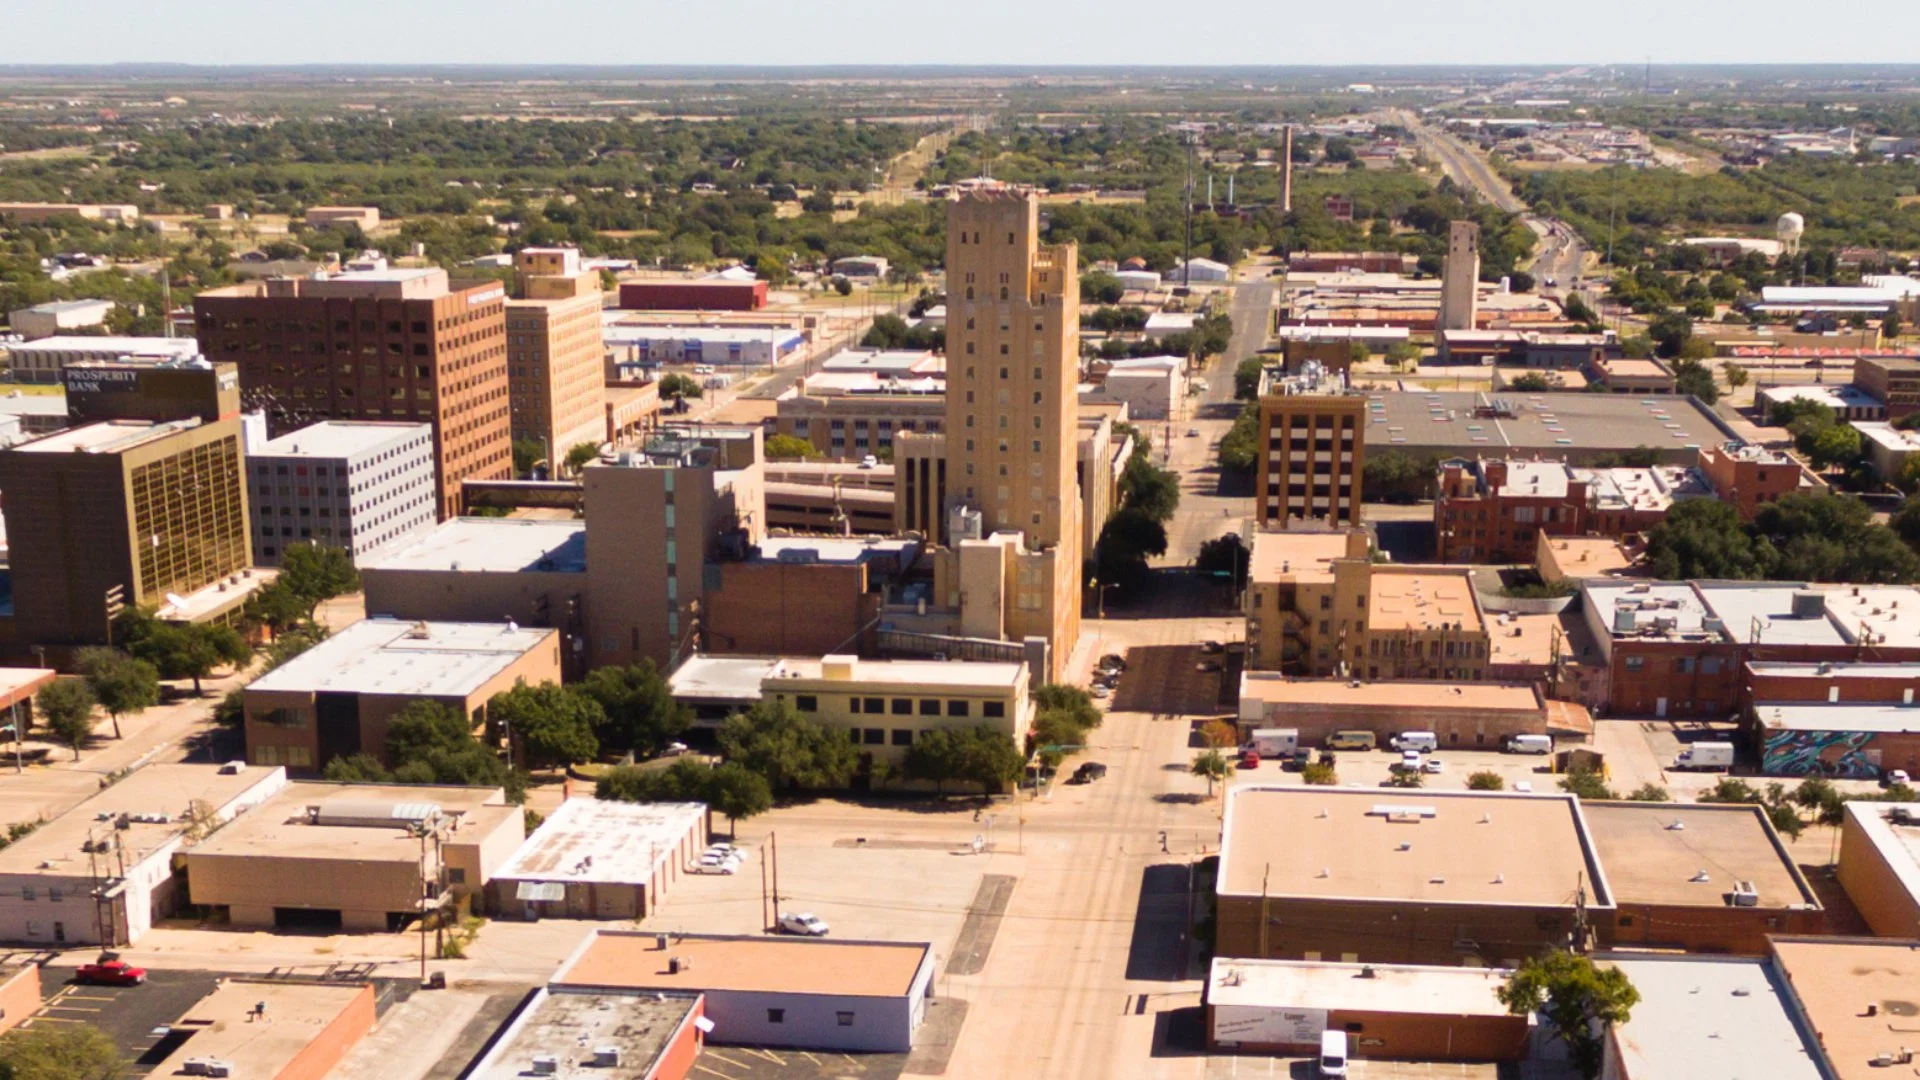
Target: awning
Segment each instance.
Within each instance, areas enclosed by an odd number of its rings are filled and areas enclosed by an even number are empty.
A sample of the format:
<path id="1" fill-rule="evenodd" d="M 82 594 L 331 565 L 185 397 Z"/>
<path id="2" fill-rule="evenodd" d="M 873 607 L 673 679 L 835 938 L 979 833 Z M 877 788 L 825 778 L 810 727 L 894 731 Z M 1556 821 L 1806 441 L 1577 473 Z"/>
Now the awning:
<path id="1" fill-rule="evenodd" d="M 521 881 L 516 887 L 516 899 L 523 901 L 561 901 L 565 899 L 566 887 L 564 883 L 537 882 Z"/>

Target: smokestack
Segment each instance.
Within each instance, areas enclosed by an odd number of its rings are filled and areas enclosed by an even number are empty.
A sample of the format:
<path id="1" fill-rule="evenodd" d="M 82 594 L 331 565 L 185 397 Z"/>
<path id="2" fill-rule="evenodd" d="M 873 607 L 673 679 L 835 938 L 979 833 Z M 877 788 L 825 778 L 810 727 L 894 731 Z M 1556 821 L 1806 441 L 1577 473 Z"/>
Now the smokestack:
<path id="1" fill-rule="evenodd" d="M 1282 205 L 1283 213 L 1292 213 L 1292 181 L 1293 163 L 1292 158 L 1293 136 L 1292 125 L 1288 124 L 1285 128 L 1283 155 Z"/>

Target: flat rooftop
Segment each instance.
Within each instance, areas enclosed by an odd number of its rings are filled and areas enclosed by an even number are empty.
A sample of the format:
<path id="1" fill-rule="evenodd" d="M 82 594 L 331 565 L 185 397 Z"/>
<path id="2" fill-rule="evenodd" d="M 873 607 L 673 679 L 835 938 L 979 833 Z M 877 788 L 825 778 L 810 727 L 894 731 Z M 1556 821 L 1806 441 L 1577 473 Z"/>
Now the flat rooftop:
<path id="1" fill-rule="evenodd" d="M 431 438 L 431 425 L 422 423 L 330 420 L 320 422 L 267 441 L 247 456 L 254 457 L 346 458 L 385 447 L 394 442 L 409 438 Z"/>
<path id="2" fill-rule="evenodd" d="M 1569 645 L 1563 621 L 1559 613 L 1488 613 L 1490 645 L 1488 664 L 1525 665 L 1543 666 L 1552 663 L 1556 655 L 1564 657 L 1573 655 L 1574 651 Z"/>
<path id="3" fill-rule="evenodd" d="M 1584 801 L 1581 809 L 1596 851 L 1607 872 L 1616 903 L 1725 908 L 1735 881 L 1751 881 L 1757 892 L 1759 908 L 1820 907 L 1820 903 L 1768 823 L 1763 807 L 1748 805 Z"/>
<path id="4" fill-rule="evenodd" d="M 920 541 L 911 539 L 816 537 L 767 537 L 755 546 L 757 561 L 774 562 L 785 560 L 851 565 L 864 563 L 883 558 L 900 562 L 913 556 L 920 548 Z"/>
<path id="5" fill-rule="evenodd" d="M 111 420 L 68 429 L 13 447 L 14 452 L 62 454 L 68 453 L 117 454 L 198 426 L 198 420 L 161 423 L 139 420 Z"/>
<path id="6" fill-rule="evenodd" d="M 29 342 L 14 343 L 8 347 L 12 353 L 78 352 L 94 355 L 163 356 L 185 358 L 200 355 L 200 349 L 196 338 L 65 335 L 57 335 Z"/>
<path id="7" fill-rule="evenodd" d="M 1845 813 L 1853 822 L 1862 836 L 1873 845 L 1902 884 L 1909 896 L 1920 903 L 1920 825 L 1897 825 L 1890 819 L 1890 812 L 1896 809 L 1904 810 L 1910 820 L 1920 821 L 1920 803 L 1878 803 L 1859 801 L 1850 801 L 1845 804 Z"/>
<path id="8" fill-rule="evenodd" d="M 1014 662 L 959 662 L 916 660 L 869 660 L 850 656 L 826 656 L 818 659 L 782 658 L 767 674 L 766 679 L 876 686 L 888 685 L 954 688 L 1011 689 L 1026 677 L 1026 664 Z M 845 675 L 827 670 L 833 665 L 844 665 Z"/>
<path id="9" fill-rule="evenodd" d="M 81 849 L 93 836 L 116 838 L 129 866 L 171 843 L 191 827 L 190 810 L 196 802 L 223 808 L 259 785 L 279 786 L 285 783 L 284 769 L 249 765 L 234 773 L 223 773 L 220 765 L 167 763 L 143 766 L 0 851 L 0 873 L 36 874 L 64 877 L 89 875 L 91 858 Z M 129 815 L 128 828 L 118 829 L 114 826 L 120 815 Z M 158 821 L 140 821 L 141 815 L 164 818 Z"/>
<path id="10" fill-rule="evenodd" d="M 1292 678 L 1274 673 L 1248 671 L 1242 675 L 1241 696 L 1272 704 L 1295 704 L 1311 706 L 1382 707 L 1427 706 L 1439 712 L 1454 709 L 1482 710 L 1501 709 L 1539 711 L 1542 707 L 1541 699 L 1531 685 L 1482 682 L 1445 683 L 1430 681 L 1371 681 Z"/>
<path id="11" fill-rule="evenodd" d="M 556 629 L 519 628 L 507 623 L 411 623 L 403 620 L 365 619 L 340 631 L 249 685 L 248 691 L 335 692 L 424 697 L 463 697 L 476 691 L 535 648 L 558 648 Z"/>
<path id="12" fill-rule="evenodd" d="M 552 985 L 621 989 L 822 994 L 861 997 L 899 997 L 907 994 L 932 947 L 925 943 L 755 937 L 674 936 L 665 952 L 659 949 L 653 932 L 600 930 L 590 936 L 553 978 Z M 669 957 L 692 961 L 675 974 L 668 971 Z"/>
<path id="13" fill-rule="evenodd" d="M 1759 725 L 1769 730 L 1870 732 L 1878 734 L 1895 734 L 1920 731 L 1920 707 L 1891 703 L 1758 702 L 1752 707 Z"/>
<path id="14" fill-rule="evenodd" d="M 386 785 L 307 781 L 291 783 L 268 800 L 227 824 L 194 848 L 195 856 L 269 856 L 280 859 L 350 860 L 361 863 L 420 862 L 420 844 L 409 826 L 430 808 L 456 822 L 448 840 L 482 836 L 506 814 L 522 814 L 521 808 L 506 804 L 503 789 L 441 785 Z M 391 825 L 313 823 L 309 810 L 318 806 L 324 819 L 330 815 L 349 816 L 362 821 L 391 821 Z"/>
<path id="15" fill-rule="evenodd" d="M 1376 571 L 1372 576 L 1371 592 L 1368 598 L 1370 628 L 1375 632 L 1401 630 L 1436 630 L 1446 626 L 1477 633 L 1485 629 L 1468 573 L 1464 570 L 1433 568 L 1416 571 Z"/>
<path id="16" fill-rule="evenodd" d="M 781 662 L 776 658 L 695 655 L 684 661 L 673 671 L 668 680 L 670 693 L 677 699 L 707 699 L 728 700 L 750 705 L 761 700 L 761 681 Z"/>
<path id="17" fill-rule="evenodd" d="M 501 879 L 622 884 L 648 884 L 662 866 L 684 857 L 678 847 L 687 834 L 708 819 L 707 807 L 701 803 L 632 803 L 583 798 L 569 799 L 556 808 L 494 876 Z"/>
<path id="18" fill-rule="evenodd" d="M 1818 1049 L 1798 1021 L 1785 984 L 1768 961 L 1749 958 L 1603 955 L 1602 963 L 1623 971 L 1642 997 L 1626 1023 L 1613 1029 L 1627 1074 L 1636 1077 L 1682 1077 L 1695 1080 L 1828 1080 L 1818 1061 Z"/>
<path id="19" fill-rule="evenodd" d="M 1366 441 L 1369 449 L 1395 449 L 1438 456 L 1503 456 L 1516 452 L 1537 452 L 1582 464 L 1598 455 L 1646 446 L 1662 454 L 1663 460 L 1690 465 L 1698 449 L 1720 446 L 1738 436 L 1689 397 L 1662 395 L 1497 392 L 1440 392 L 1368 393 Z"/>
<path id="20" fill-rule="evenodd" d="M 1348 557 L 1348 535 L 1340 532 L 1258 532 L 1253 536 L 1249 564 L 1249 579 L 1254 582 L 1269 582 L 1284 579 L 1331 579 L 1331 562 Z"/>
<path id="21" fill-rule="evenodd" d="M 462 1075 L 464 1080 L 515 1080 L 531 1075 L 531 1062 L 535 1055 L 550 1055 L 557 1059 L 557 1070 L 543 1075 L 580 1080 L 649 1076 L 651 1067 L 690 1018 L 699 998 L 695 995 L 663 995 L 633 991 L 594 992 L 559 988 L 541 988 L 501 1034 L 483 1059 Z M 595 1050 L 614 1047 L 621 1055 L 618 1069 L 594 1064 Z"/>
<path id="22" fill-rule="evenodd" d="M 1889 585 L 1823 585 L 1815 587 L 1825 594 L 1826 609 L 1839 626 L 1839 631 L 1850 643 L 1862 643 L 1864 637 L 1871 636 L 1871 644 L 1901 648 L 1920 647 L 1920 590 L 1911 586 Z"/>
<path id="23" fill-rule="evenodd" d="M 192 1034 L 151 1071 L 155 1077 L 185 1074 L 187 1059 L 211 1058 L 232 1063 L 234 1077 L 278 1077 L 362 996 L 367 997 L 366 1018 L 370 1025 L 373 1019 L 372 987 L 368 984 L 328 984 L 227 980 L 186 1012 L 171 1028 Z M 249 1012 L 262 1002 L 266 1005 L 265 1021 L 250 1021 Z M 343 1054 L 353 1043 L 337 1047 Z"/>
<path id="24" fill-rule="evenodd" d="M 1794 594 L 1807 591 L 1807 586 L 1790 583 L 1720 583 L 1700 582 L 1694 586 L 1709 608 L 1739 640 L 1769 645 L 1823 645 L 1838 646 L 1849 644 L 1823 603 L 1816 614 L 1802 617 L 1793 614 Z"/>
<path id="25" fill-rule="evenodd" d="M 1839 1080 L 1875 1080 L 1889 1076 L 1889 1070 L 1871 1064 L 1876 1055 L 1914 1045 L 1916 987 L 1920 989 L 1920 942 L 1884 939 L 1774 938 L 1772 943 L 1777 961 Z M 1872 1015 L 1863 1007 L 1871 1002 L 1877 1006 Z"/>
<path id="26" fill-rule="evenodd" d="M 452 519 L 430 529 L 415 533 L 360 561 L 362 570 L 497 573 L 584 573 L 586 569 L 586 527 L 584 521 L 511 518 L 462 518 Z"/>
<path id="27" fill-rule="evenodd" d="M 1264 1008 L 1306 1008 L 1331 1011 L 1358 1011 L 1456 1017 L 1506 1017 L 1511 1015 L 1494 994 L 1509 974 L 1506 969 L 1215 958 L 1211 964 L 1207 1001 L 1212 1004 Z"/>
<path id="28" fill-rule="evenodd" d="M 1641 560 L 1638 552 L 1630 552 L 1619 540 L 1602 537 L 1565 537 L 1548 539 L 1555 562 L 1563 575 L 1573 578 L 1620 576 L 1636 567 Z"/>
<path id="29" fill-rule="evenodd" d="M 1726 640 L 1725 629 L 1708 629 L 1706 623 L 1710 613 L 1690 583 L 1630 582 L 1591 580 L 1584 585 L 1586 598 L 1607 633 L 1613 637 L 1653 640 L 1672 640 L 1685 638 Z M 1632 611 L 1633 629 L 1629 631 L 1617 629 L 1621 611 Z"/>
<path id="30" fill-rule="evenodd" d="M 1577 799 L 1564 795 L 1448 792 L 1389 789 L 1342 789 L 1245 785 L 1228 791 L 1218 891 L 1227 895 L 1256 896 L 1262 893 L 1276 897 L 1570 908 L 1583 881 L 1593 906 L 1612 907 L 1612 896 L 1594 856 Z"/>
<path id="31" fill-rule="evenodd" d="M 1761 398 L 1769 403 L 1782 403 L 1790 401 L 1811 401 L 1838 410 L 1857 408 L 1876 408 L 1884 405 L 1879 399 L 1866 392 L 1848 384 L 1830 385 L 1769 386 L 1760 391 Z"/>

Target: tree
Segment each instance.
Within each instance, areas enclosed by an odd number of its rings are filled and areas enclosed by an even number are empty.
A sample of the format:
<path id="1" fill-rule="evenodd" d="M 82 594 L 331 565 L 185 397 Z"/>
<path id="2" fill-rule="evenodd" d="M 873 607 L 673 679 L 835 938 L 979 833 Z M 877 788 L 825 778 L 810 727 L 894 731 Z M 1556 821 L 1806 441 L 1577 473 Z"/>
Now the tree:
<path id="1" fill-rule="evenodd" d="M 604 722 L 597 732 L 602 746 L 615 751 L 635 750 L 651 753 L 687 729 L 692 719 L 691 711 L 674 699 L 651 659 L 644 659 L 626 667 L 611 666 L 594 669 L 579 686 L 579 690 L 597 702 L 604 714 Z"/>
<path id="2" fill-rule="evenodd" d="M 1641 996 L 1618 968 L 1596 966 L 1590 957 L 1559 950 L 1527 958 L 1495 993 L 1513 1016 L 1542 1015 L 1558 1037 L 1568 1045 L 1573 1064 L 1590 1080 L 1597 1077 L 1602 1066 L 1607 1025 L 1624 1024 Z"/>
<path id="3" fill-rule="evenodd" d="M 1504 789 L 1504 779 L 1499 773 L 1486 770 L 1473 772 L 1468 778 L 1468 790 L 1500 791 Z"/>
<path id="4" fill-rule="evenodd" d="M 766 437 L 764 445 L 765 457 L 770 460 L 793 459 L 810 459 L 820 457 L 821 453 L 810 440 L 786 434 L 777 434 Z"/>
<path id="5" fill-rule="evenodd" d="M 1257 399 L 1265 367 L 1263 360 L 1258 357 L 1248 357 L 1239 362 L 1234 371 L 1234 400 L 1251 401 Z"/>
<path id="6" fill-rule="evenodd" d="M 797 713 L 784 702 L 762 702 L 725 720 L 717 736 L 726 757 L 763 776 L 775 793 L 796 788 L 838 788 L 850 783 L 858 767 L 858 748 L 842 733 L 829 731 Z"/>
<path id="7" fill-rule="evenodd" d="M 1750 380 L 1749 374 L 1744 367 L 1731 363 L 1723 364 L 1722 370 L 1729 388 L 1736 390 L 1746 385 Z"/>
<path id="8" fill-rule="evenodd" d="M 1120 280 L 1113 274 L 1101 271 L 1091 271 L 1081 276 L 1080 283 L 1081 298 L 1083 303 L 1108 304 L 1118 303 L 1124 295 L 1124 287 Z"/>
<path id="9" fill-rule="evenodd" d="M 1226 435 L 1222 437 L 1218 447 L 1218 459 L 1223 470 L 1228 472 L 1245 473 L 1252 469 L 1260 454 L 1259 437 L 1259 412 L 1257 402 L 1245 402 L 1240 413 Z"/>
<path id="10" fill-rule="evenodd" d="M 1719 393 L 1711 369 L 1696 359 L 1682 357 L 1672 364 L 1675 375 L 1676 393 L 1695 396 L 1704 404 L 1711 405 L 1718 401 Z"/>
<path id="11" fill-rule="evenodd" d="M 699 383 L 687 374 L 672 373 L 664 376 L 659 380 L 658 391 L 659 396 L 666 399 L 698 399 L 702 397 L 703 391 Z"/>
<path id="12" fill-rule="evenodd" d="M 61 679 L 41 691 L 36 699 L 36 710 L 57 739 L 73 750 L 75 761 L 79 760 L 80 750 L 92 735 L 92 708 L 95 703 L 92 691 L 83 679 Z"/>
<path id="13" fill-rule="evenodd" d="M 1189 770 L 1192 775 L 1204 777 L 1208 785 L 1207 798 L 1212 798 L 1216 782 L 1223 782 L 1233 773 L 1233 763 L 1217 748 L 1209 748 L 1196 755 L 1191 764 Z"/>
<path id="14" fill-rule="evenodd" d="M 1599 774 L 1585 768 L 1573 768 L 1561 778 L 1558 785 L 1561 790 L 1573 794 L 1584 800 L 1614 800 L 1619 796 L 1608 786 Z"/>
<path id="15" fill-rule="evenodd" d="M 510 447 L 515 475 L 520 476 L 527 476 L 531 474 L 535 466 L 545 455 L 545 448 L 540 440 L 528 438 L 513 439 Z"/>
<path id="16" fill-rule="evenodd" d="M 1829 405 L 1807 398 L 1796 398 L 1772 404 L 1767 414 L 1769 425 L 1792 428 L 1796 421 L 1811 419 L 1817 422 L 1817 428 L 1822 430 L 1833 425 L 1837 420 L 1837 414 Z"/>
<path id="17" fill-rule="evenodd" d="M 250 623 L 267 628 L 277 637 L 304 623 L 311 616 L 312 606 L 302 598 L 283 580 L 277 579 L 256 591 L 247 600 L 244 611 L 245 616 Z"/>
<path id="18" fill-rule="evenodd" d="M 489 718 L 509 731 L 524 760 L 533 768 L 560 766 L 590 759 L 600 751 L 595 729 L 606 726 L 607 718 L 597 699 L 575 688 L 548 682 L 535 686 L 520 684 L 491 698 L 487 706 Z"/>
<path id="19" fill-rule="evenodd" d="M 79 650 L 76 656 L 76 666 L 97 702 L 110 713 L 116 739 L 122 738 L 120 719 L 122 715 L 134 715 L 159 702 L 159 681 L 157 672 L 151 664 L 135 659 L 118 649 L 90 647 Z"/>
<path id="20" fill-rule="evenodd" d="M 1120 482 L 1123 509 L 1134 510 L 1154 522 L 1163 524 L 1173 518 L 1180 500 L 1179 478 L 1176 474 L 1153 465 L 1149 451 L 1141 449 L 1142 444 L 1136 441 L 1136 448 L 1123 470 Z"/>
<path id="21" fill-rule="evenodd" d="M 1302 772 L 1302 779 L 1305 784 L 1313 786 L 1334 786 L 1338 784 L 1338 778 L 1334 765 L 1324 761 L 1314 761 L 1306 765 Z"/>
<path id="22" fill-rule="evenodd" d="M 206 624 L 178 624 L 153 621 L 145 634 L 129 641 L 131 655 L 152 665 L 161 679 L 192 679 L 195 696 L 203 694 L 202 680 L 223 664 L 237 666 L 244 665 L 253 655 L 243 636 L 231 627 Z"/>
<path id="23" fill-rule="evenodd" d="M 1239 734 L 1237 726 L 1229 720 L 1216 719 L 1203 724 L 1199 732 L 1206 747 L 1217 749 L 1234 747 L 1238 744 Z"/>
<path id="24" fill-rule="evenodd" d="M 308 603 L 309 619 L 320 604 L 336 597 L 357 592 L 360 587 L 359 577 L 348 551 L 337 547 L 302 543 L 289 546 L 282 553 L 279 579 L 299 597 Z"/>
<path id="25" fill-rule="evenodd" d="M 903 756 L 902 767 L 908 779 L 934 782 L 937 793 L 944 793 L 944 783 L 961 777 L 963 752 L 958 731 L 950 729 L 933 729 L 919 734 Z"/>
<path id="26" fill-rule="evenodd" d="M 330 779 L 365 779 L 377 782 L 434 783 L 504 788 L 511 802 L 523 802 L 525 795 L 525 775 L 509 768 L 492 749 L 475 738 L 470 721 L 461 711 L 429 700 L 415 700 L 390 719 L 385 749 L 391 772 L 368 754 L 330 761 L 327 774 Z M 349 775 L 334 776 L 334 765 L 342 761 Z"/>
<path id="27" fill-rule="evenodd" d="M 725 761 L 710 771 L 707 797 L 704 801 L 728 818 L 730 836 L 735 832 L 735 823 L 769 811 L 772 806 L 772 789 L 766 777 L 738 763 Z"/>
<path id="28" fill-rule="evenodd" d="M 1228 579 L 1236 591 L 1245 586 L 1250 565 L 1250 549 L 1237 533 L 1230 533 L 1204 542 L 1196 554 L 1195 567 L 1199 572 Z"/>
<path id="29" fill-rule="evenodd" d="M 568 449 L 565 459 L 565 464 L 569 473 L 576 475 L 585 467 L 599 459 L 600 453 L 600 444 L 593 442 L 581 442 Z"/>
<path id="30" fill-rule="evenodd" d="M 411 702 L 389 720 L 385 745 L 387 760 L 400 764 L 425 759 L 436 753 L 460 750 L 474 741 L 471 724 L 461 711 L 437 702 L 422 699 Z"/>
<path id="31" fill-rule="evenodd" d="M 1665 788 L 1652 782 L 1647 782 L 1627 796 L 1629 801 L 1650 802 L 1667 802 L 1672 801 L 1669 793 Z"/>
<path id="32" fill-rule="evenodd" d="M 0 1036 L 0 1080 L 118 1080 L 127 1074 L 126 1065 L 114 1040 L 99 1028 L 87 1023 L 64 1023 L 18 1028 Z"/>
<path id="33" fill-rule="evenodd" d="M 1090 729 L 1099 727 L 1104 716 L 1095 704 L 1091 694 L 1083 688 L 1061 683 L 1042 684 L 1031 696 L 1036 709 L 1041 712 L 1058 711 L 1066 713 L 1080 729 Z"/>
<path id="34" fill-rule="evenodd" d="M 1509 389 L 1520 392 L 1545 392 L 1553 389 L 1553 383 L 1543 374 L 1535 372 L 1530 372 L 1514 378 L 1508 385 Z"/>
<path id="35" fill-rule="evenodd" d="M 1167 549 L 1167 538 L 1164 526 L 1139 509 L 1128 507 L 1113 515 L 1102 529 L 1096 550 L 1095 573 L 1101 582 L 1129 587 L 1136 585 L 1145 577 L 1147 560 L 1164 554 Z"/>
<path id="36" fill-rule="evenodd" d="M 1438 465 L 1434 458 L 1418 459 L 1398 450 L 1388 449 L 1375 454 L 1368 454 L 1363 468 L 1362 489 L 1365 498 L 1370 501 L 1411 502 L 1432 496 Z"/>
<path id="37" fill-rule="evenodd" d="M 1813 437 L 1808 454 L 1811 463 L 1816 469 L 1831 470 L 1834 466 L 1848 464 L 1860 458 L 1862 451 L 1862 440 L 1859 431 L 1848 425 L 1838 425 L 1824 430 Z"/>
<path id="38" fill-rule="evenodd" d="M 1762 576 L 1763 566 L 1735 506 L 1713 499 L 1691 499 L 1675 503 L 1665 518 L 1648 533 L 1647 558 L 1649 568 L 1659 580 L 1708 579 L 1750 579 Z"/>
<path id="39" fill-rule="evenodd" d="M 232 730 L 243 728 L 245 721 L 244 698 L 244 688 L 237 688 L 229 691 L 215 707 L 213 717 L 218 726 Z"/>

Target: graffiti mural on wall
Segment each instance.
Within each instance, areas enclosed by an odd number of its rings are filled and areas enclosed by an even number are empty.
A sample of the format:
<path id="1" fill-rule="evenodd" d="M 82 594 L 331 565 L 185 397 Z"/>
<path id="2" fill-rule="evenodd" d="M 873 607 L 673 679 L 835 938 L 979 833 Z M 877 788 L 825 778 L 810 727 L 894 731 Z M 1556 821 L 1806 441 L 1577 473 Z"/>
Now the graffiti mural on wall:
<path id="1" fill-rule="evenodd" d="M 1770 775 L 1820 775 L 1850 778 L 1872 778 L 1878 775 L 1878 764 L 1871 761 L 1865 747 L 1872 737 L 1871 732 L 1831 732 L 1783 731 L 1766 736 L 1763 753 L 1763 771 Z"/>

